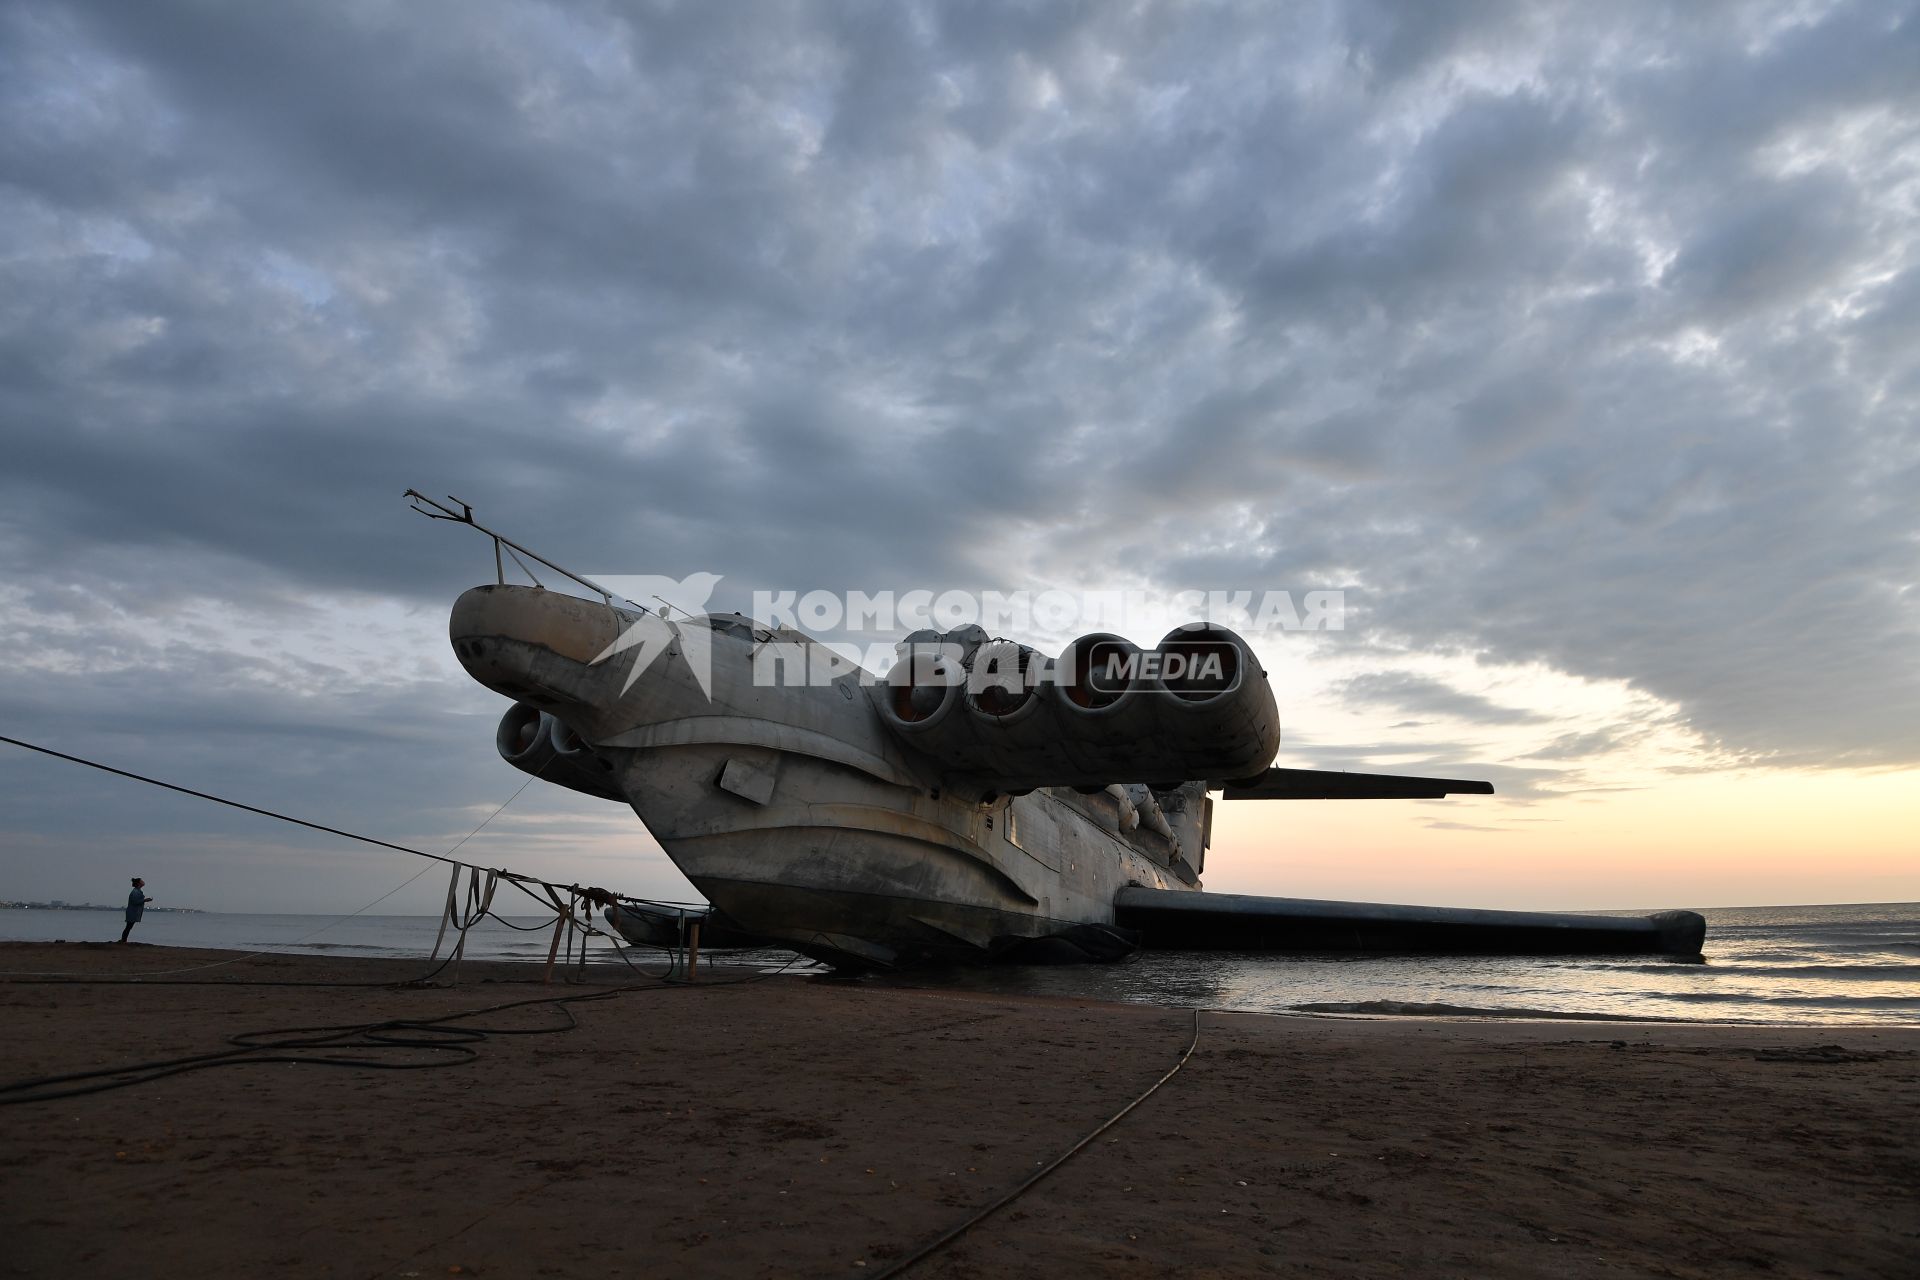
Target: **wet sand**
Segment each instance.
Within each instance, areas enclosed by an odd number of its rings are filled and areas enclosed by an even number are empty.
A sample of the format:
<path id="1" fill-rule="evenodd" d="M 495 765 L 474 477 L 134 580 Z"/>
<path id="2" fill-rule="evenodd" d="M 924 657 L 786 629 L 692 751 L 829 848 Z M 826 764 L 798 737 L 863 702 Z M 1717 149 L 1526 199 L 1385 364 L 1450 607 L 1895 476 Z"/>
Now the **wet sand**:
<path id="1" fill-rule="evenodd" d="M 1193 1016 L 1184 1010 L 779 979 L 727 986 L 718 969 L 694 987 L 647 986 L 570 1007 L 579 1027 L 564 1034 L 491 1037 L 468 1064 L 421 1072 L 269 1064 L 198 1071 L 109 1093 L 0 1110 L 0 1276 L 872 1276 L 1051 1159 L 1159 1078 L 1189 1044 Z M 1782 1275 L 1913 1276 L 1920 1263 L 1920 1029 L 1202 1016 L 1198 1050 L 1164 1088 L 1036 1188 L 909 1272 L 914 1276 Z M 0 982 L 0 1076 L 7 1080 L 218 1050 L 238 1031 L 440 1015 L 585 987 L 541 988 L 525 966 L 467 964 L 455 988 L 264 986 L 268 982 L 392 982 L 420 972 L 418 962 L 265 956 L 161 980 L 150 975 L 222 959 L 221 953 L 104 945 L 0 944 L 0 970 L 149 978 L 137 984 Z M 500 1029 L 549 1027 L 565 1020 L 547 1005 L 472 1020 Z"/>

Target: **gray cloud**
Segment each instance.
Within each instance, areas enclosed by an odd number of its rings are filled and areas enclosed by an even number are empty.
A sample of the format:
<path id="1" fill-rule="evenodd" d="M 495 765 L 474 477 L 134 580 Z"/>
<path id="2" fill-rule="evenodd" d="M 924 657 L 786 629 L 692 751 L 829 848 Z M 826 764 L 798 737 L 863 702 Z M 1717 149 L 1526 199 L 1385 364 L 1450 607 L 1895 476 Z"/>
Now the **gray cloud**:
<path id="1" fill-rule="evenodd" d="M 488 700 L 426 663 L 446 600 L 484 571 L 484 551 L 404 516 L 401 488 L 453 491 L 567 563 L 643 572 L 723 571 L 722 606 L 743 606 L 750 585 L 1003 584 L 1127 577 L 1173 586 L 1351 586 L 1357 626 L 1316 653 L 1448 652 L 1620 681 L 1661 698 L 1730 759 L 1813 766 L 1920 764 L 1913 496 L 1920 478 L 1920 283 L 1911 196 L 1920 26 L 1911 7 L 1853 4 L 1664 10 L 1578 6 L 775 6 L 742 18 L 720 6 L 378 5 L 291 11 L 27 0 L 0 11 L 0 533 L 11 667 L 0 702 L 22 733 L 120 747 L 136 762 L 202 762 L 154 736 L 171 719 L 238 789 L 271 788 L 290 759 L 389 830 L 415 830 L 405 791 L 465 813 L 507 776 L 438 714 L 484 719 Z M 170 636 L 184 602 L 218 600 L 252 620 L 326 632 L 314 594 L 416 610 L 418 633 L 393 651 L 404 672 L 312 670 L 286 655 Z M 82 793 L 8 767 L 0 787 L 55 829 Z M 1488 725 L 1532 714 L 1452 696 L 1449 713 Z M 1439 714 L 1448 691 L 1399 686 L 1401 714 Z M 104 600 L 118 619 L 111 644 L 88 636 Z M 1350 688 L 1384 708 L 1386 674 Z"/>
<path id="2" fill-rule="evenodd" d="M 1385 708 L 1396 713 L 1445 716 L 1477 724 L 1496 725 L 1517 725 L 1543 723 L 1550 718 L 1539 713 L 1499 704 L 1483 696 L 1453 688 L 1442 681 L 1407 671 L 1385 671 L 1354 676 L 1341 682 L 1337 689 L 1342 697 L 1354 703 Z"/>
<path id="3" fill-rule="evenodd" d="M 1582 759 L 1599 756 L 1639 741 L 1646 736 L 1647 730 L 1644 726 L 1616 725 L 1588 731 L 1559 734 L 1547 745 L 1529 752 L 1529 759 L 1558 760 Z"/>

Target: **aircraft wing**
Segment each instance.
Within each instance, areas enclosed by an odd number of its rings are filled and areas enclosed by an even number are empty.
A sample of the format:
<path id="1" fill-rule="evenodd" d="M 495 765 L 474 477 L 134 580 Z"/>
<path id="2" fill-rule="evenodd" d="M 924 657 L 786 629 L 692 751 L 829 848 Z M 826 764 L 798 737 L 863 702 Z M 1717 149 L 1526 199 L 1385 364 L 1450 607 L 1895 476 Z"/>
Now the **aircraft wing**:
<path id="1" fill-rule="evenodd" d="M 1492 794 L 1494 790 L 1490 782 L 1480 781 L 1283 768 L 1274 767 L 1254 779 L 1219 784 L 1226 799 L 1437 799 L 1453 794 Z"/>
<path id="2" fill-rule="evenodd" d="M 1665 954 L 1696 959 L 1700 954 L 1706 922 L 1696 911 L 1666 911 L 1647 916 L 1602 916 L 1341 902 L 1147 888 L 1132 884 L 1116 892 L 1116 924 L 1139 931 L 1143 948 L 1163 950 L 1222 950 L 1282 952 L 1347 951 L 1467 954 Z"/>

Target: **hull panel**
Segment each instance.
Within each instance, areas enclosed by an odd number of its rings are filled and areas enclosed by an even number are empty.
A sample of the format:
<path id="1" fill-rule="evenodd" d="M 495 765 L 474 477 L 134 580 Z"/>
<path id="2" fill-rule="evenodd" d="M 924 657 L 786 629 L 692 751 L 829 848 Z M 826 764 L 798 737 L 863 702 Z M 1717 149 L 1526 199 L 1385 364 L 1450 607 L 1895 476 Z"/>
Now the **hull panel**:
<path id="1" fill-rule="evenodd" d="M 1130 882 L 1172 888 L 1168 873 L 1073 805 L 1043 791 L 986 805 L 892 785 L 841 762 L 747 744 L 701 743 L 631 752 L 621 767 L 621 782 L 635 810 L 682 872 L 739 929 L 815 951 L 837 951 L 872 964 L 989 957 L 1016 940 L 1049 937 L 1081 925 L 1113 926 L 1115 893 Z M 743 767 L 775 780 L 764 802 L 730 793 L 721 780 Z"/>

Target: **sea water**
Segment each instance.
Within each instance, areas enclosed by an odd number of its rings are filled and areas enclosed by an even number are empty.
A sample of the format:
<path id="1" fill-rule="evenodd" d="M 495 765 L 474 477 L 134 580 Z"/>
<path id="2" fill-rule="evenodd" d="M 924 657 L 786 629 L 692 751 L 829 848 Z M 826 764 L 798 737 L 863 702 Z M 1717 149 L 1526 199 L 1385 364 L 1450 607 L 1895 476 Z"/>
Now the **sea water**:
<path id="1" fill-rule="evenodd" d="M 972 968 L 913 973 L 906 982 L 1012 994 L 1030 993 L 1257 1012 L 1443 1013 L 1541 1013 L 1609 1017 L 1793 1023 L 1920 1024 L 1920 903 L 1709 909 L 1705 962 L 1646 957 L 1281 956 L 1219 952 L 1144 952 L 1115 965 Z M 440 923 L 432 916 L 325 916 L 151 913 L 135 929 L 135 940 L 168 946 L 341 955 L 427 957 Z M 122 924 L 119 911 L 0 910 L 0 940 L 113 941 Z M 507 923 L 485 920 L 468 935 L 467 956 L 477 959 L 544 960 L 552 938 L 551 919 L 509 917 Z M 794 960 L 787 953 L 761 952 L 734 958 L 764 968 Z M 591 939 L 590 959 L 615 960 L 608 941 Z"/>
<path id="2" fill-rule="evenodd" d="M 1863 1023 L 1920 1025 L 1920 903 L 1706 909 L 1705 961 L 1654 957 L 1384 956 L 1341 954 L 1290 956 L 1220 952 L 1143 952 L 1122 965 L 958 971 L 942 979 L 953 986 L 1242 1011 L 1398 1014 L 1542 1014 L 1781 1023 Z"/>
<path id="3" fill-rule="evenodd" d="M 208 912 L 157 912 L 150 909 L 132 933 L 131 941 L 173 947 L 215 948 L 248 952 L 427 958 L 441 929 L 439 916 L 244 914 Z M 125 921 L 119 908 L 94 909 L 15 909 L 0 911 L 0 941 L 115 941 Z M 544 960 L 552 941 L 554 917 L 486 917 L 468 931 L 465 957 L 487 960 Z M 611 960 L 611 948 L 604 940 L 590 939 L 590 946 L 607 950 Z M 444 957 L 454 937 L 450 928 L 440 950 Z"/>

